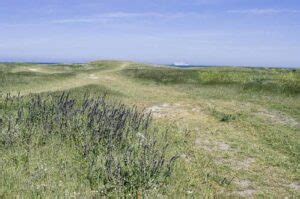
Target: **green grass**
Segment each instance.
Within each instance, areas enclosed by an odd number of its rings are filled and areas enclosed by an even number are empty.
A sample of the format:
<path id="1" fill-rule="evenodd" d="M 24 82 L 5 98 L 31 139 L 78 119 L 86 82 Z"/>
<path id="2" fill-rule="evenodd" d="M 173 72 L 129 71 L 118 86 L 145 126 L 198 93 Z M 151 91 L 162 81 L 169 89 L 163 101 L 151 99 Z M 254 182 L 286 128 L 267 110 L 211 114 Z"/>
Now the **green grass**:
<path id="1" fill-rule="evenodd" d="M 106 180 L 106 185 L 112 186 L 104 186 L 106 174 L 89 166 L 91 161 L 84 160 L 78 143 L 57 135 L 68 132 L 75 138 L 85 138 L 78 132 L 63 131 L 57 127 L 54 134 L 45 138 L 43 125 L 51 122 L 30 123 L 38 127 L 33 132 L 29 131 L 31 125 L 24 123 L 13 128 L 21 135 L 33 134 L 30 144 L 26 144 L 26 139 L 18 139 L 15 145 L 8 147 L 0 145 L 0 195 L 4 197 L 82 197 L 113 196 L 150 197 L 247 197 L 299 197 L 300 169 L 299 165 L 300 153 L 300 102 L 300 71 L 283 69 L 218 68 L 180 69 L 151 67 L 146 65 L 128 62 L 102 61 L 84 65 L 57 65 L 53 66 L 25 64 L 0 64 L 0 95 L 0 118 L 5 118 L 6 127 L 9 115 L 15 115 L 10 120 L 14 120 L 20 107 L 16 100 L 5 102 L 6 93 L 23 96 L 27 106 L 32 92 L 38 94 L 49 103 L 64 91 L 69 92 L 70 98 L 78 101 L 78 105 L 82 104 L 85 93 L 89 93 L 89 97 L 94 98 L 106 93 L 113 105 L 122 104 L 126 107 L 136 106 L 139 111 L 153 109 L 152 129 L 156 129 L 153 135 L 158 143 L 158 149 L 166 143 L 164 132 L 168 129 L 167 137 L 168 147 L 165 156 L 168 160 L 174 155 L 181 156 L 175 163 L 172 175 L 167 178 L 156 178 L 146 182 L 155 182 L 148 188 L 138 183 L 138 178 L 130 178 L 132 186 L 116 186 L 114 179 Z M 84 123 L 86 115 L 67 120 L 71 126 Z M 102 148 L 99 154 L 91 157 L 106 157 L 103 142 L 95 145 Z M 112 156 L 117 160 L 121 160 L 123 152 L 119 148 Z M 132 176 L 140 176 L 133 166 L 129 166 Z M 100 158 L 96 168 L 104 168 Z M 5 127 L 0 130 L 2 136 L 6 134 Z M 91 172 L 94 177 L 89 179 L 86 174 Z M 129 139 L 130 143 L 136 143 L 135 139 Z M 89 130 L 82 130 L 88 135 Z M 36 118 L 44 118 L 40 114 Z M 142 151 L 137 150 L 137 155 Z"/>
<path id="2" fill-rule="evenodd" d="M 167 141 L 168 137 L 161 131 L 157 129 L 151 129 L 149 114 L 145 114 L 129 107 L 107 100 L 106 95 L 96 98 L 87 96 L 74 98 L 68 93 L 54 93 L 44 96 L 36 95 L 23 98 L 19 97 L 7 97 L 1 100 L 5 115 L 1 119 L 1 126 L 0 143 L 2 162 L 1 178 L 0 182 L 3 196 L 13 196 L 18 192 L 24 196 L 30 197 L 55 195 L 62 188 L 54 182 L 61 181 L 61 186 L 68 185 L 69 179 L 74 181 L 70 191 L 74 192 L 82 185 L 95 192 L 94 196 L 133 196 L 152 189 L 161 188 L 172 173 L 173 167 L 177 156 L 166 157 L 168 145 Z M 43 153 L 56 155 L 60 150 L 53 150 L 52 146 L 62 148 L 62 152 L 71 156 L 70 162 L 72 165 L 57 162 L 54 158 L 43 158 Z M 16 170 L 19 175 L 15 175 Z"/>
<path id="3" fill-rule="evenodd" d="M 129 69 L 124 71 L 123 73 L 131 77 L 138 78 L 138 79 L 154 81 L 157 83 L 170 84 L 184 84 L 207 85 L 218 85 L 237 86 L 242 88 L 245 90 L 261 91 L 266 92 L 266 91 L 290 94 L 300 94 L 300 74 L 299 70 L 295 71 L 280 69 L 247 69 L 225 68 L 220 69 L 218 68 L 181 70 L 179 69 L 155 68 L 157 69 L 150 68 L 142 69 L 137 68 L 135 69 Z"/>
<path id="4" fill-rule="evenodd" d="M 74 76 L 74 73 L 68 73 L 48 74 L 43 74 L 31 72 L 26 72 L 6 73 L 0 72 L 0 76 L 1 76 L 0 82 L 3 87 L 7 89 L 13 90 L 17 90 L 21 88 L 25 85 L 26 86 L 33 84 L 31 83 L 38 84 L 47 84 L 47 82 L 55 81 L 56 80 Z"/>

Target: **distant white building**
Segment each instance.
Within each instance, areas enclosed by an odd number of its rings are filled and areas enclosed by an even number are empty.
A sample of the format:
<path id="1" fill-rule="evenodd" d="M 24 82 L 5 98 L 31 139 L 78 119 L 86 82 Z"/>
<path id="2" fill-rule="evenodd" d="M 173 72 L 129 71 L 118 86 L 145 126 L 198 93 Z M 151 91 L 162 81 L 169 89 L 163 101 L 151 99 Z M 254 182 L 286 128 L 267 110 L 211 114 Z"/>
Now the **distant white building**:
<path id="1" fill-rule="evenodd" d="M 172 64 L 175 66 L 189 66 L 189 64 L 184 62 L 176 62 Z"/>

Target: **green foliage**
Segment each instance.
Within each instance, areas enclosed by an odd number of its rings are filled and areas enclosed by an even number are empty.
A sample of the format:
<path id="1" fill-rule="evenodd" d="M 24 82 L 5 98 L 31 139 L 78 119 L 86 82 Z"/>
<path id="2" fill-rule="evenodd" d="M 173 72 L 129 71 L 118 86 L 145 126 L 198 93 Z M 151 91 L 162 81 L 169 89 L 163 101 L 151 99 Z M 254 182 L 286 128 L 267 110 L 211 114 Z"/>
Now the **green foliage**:
<path id="1" fill-rule="evenodd" d="M 26 71 L 20 72 L 4 72 L 0 71 L 0 82 L 2 89 L 16 89 L 25 85 L 33 83 L 38 84 L 42 84 L 56 80 L 62 80 L 62 79 L 75 76 L 75 73 L 70 72 L 68 73 L 62 73 L 48 74 L 32 72 L 24 72 Z"/>
<path id="2" fill-rule="evenodd" d="M 123 71 L 123 74 L 135 78 L 148 81 L 153 81 L 157 83 L 168 84 L 192 84 L 206 86 L 212 85 L 233 86 L 243 89 L 245 91 L 259 91 L 275 93 L 296 94 L 300 93 L 300 70 L 276 69 L 255 69 L 215 68 L 188 69 L 184 70 L 168 68 L 132 68 Z"/>
<path id="3" fill-rule="evenodd" d="M 237 119 L 238 116 L 233 114 L 229 114 L 218 111 L 214 109 L 213 109 L 212 113 L 219 121 L 224 122 L 229 122 Z"/>
<path id="4" fill-rule="evenodd" d="M 67 150 L 76 159 L 75 164 L 70 167 L 71 175 L 78 175 L 77 183 L 85 183 L 91 191 L 97 191 L 97 195 L 107 196 L 114 195 L 124 196 L 129 194 L 134 195 L 162 185 L 171 174 L 173 166 L 177 156 L 167 158 L 166 151 L 168 146 L 166 136 L 161 132 L 151 127 L 151 115 L 138 111 L 135 107 L 129 108 L 122 104 L 109 101 L 105 96 L 93 97 L 86 95 L 80 100 L 76 98 L 71 98 L 67 92 L 60 94 L 50 94 L 46 96 L 34 95 L 25 98 L 21 96 L 13 97 L 8 95 L 1 99 L 3 109 L 0 116 L 0 150 L 2 155 L 6 154 L 0 164 L 2 169 L 0 173 L 1 178 L 0 182 L 1 186 L 0 195 L 9 195 L 15 192 L 32 196 L 39 194 L 45 197 L 47 192 L 55 191 L 58 187 L 44 187 L 42 191 L 35 189 L 41 181 L 55 177 L 47 174 L 43 169 L 31 171 L 32 158 L 38 158 L 33 154 L 38 154 L 46 148 L 45 152 L 51 154 L 54 149 L 50 146 L 61 145 L 62 150 Z M 9 187 L 17 183 L 16 179 L 11 179 L 7 170 L 15 167 L 22 168 L 20 177 L 26 179 L 33 187 L 23 190 L 27 185 L 22 183 L 21 187 Z M 45 158 L 43 164 L 45 166 L 53 164 L 53 160 Z M 52 169 L 57 170 L 64 165 L 63 161 L 61 164 L 57 163 Z M 63 170 L 58 175 L 66 174 Z M 39 180 L 32 180 L 38 176 Z M 3 191 L 8 189 L 10 193 Z"/>

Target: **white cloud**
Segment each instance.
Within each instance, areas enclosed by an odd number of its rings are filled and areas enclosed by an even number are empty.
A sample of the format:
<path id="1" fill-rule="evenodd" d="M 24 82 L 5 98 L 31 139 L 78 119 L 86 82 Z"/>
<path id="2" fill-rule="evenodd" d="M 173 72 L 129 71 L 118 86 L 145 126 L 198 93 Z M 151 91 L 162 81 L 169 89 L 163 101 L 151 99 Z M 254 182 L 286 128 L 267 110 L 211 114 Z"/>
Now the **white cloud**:
<path id="1" fill-rule="evenodd" d="M 94 22 L 101 23 L 106 23 L 110 20 L 99 18 L 72 18 L 74 19 L 68 18 L 70 19 L 60 19 L 51 21 L 51 23 L 56 24 L 63 24 L 80 23 L 96 23 Z"/>
<path id="2" fill-rule="evenodd" d="M 296 14 L 300 13 L 300 10 L 296 10 L 282 9 L 274 9 L 270 8 L 268 9 L 255 9 L 237 10 L 228 10 L 227 13 L 240 14 L 258 15 L 264 15 L 281 14 Z"/>
<path id="3" fill-rule="evenodd" d="M 149 18 L 168 19 L 176 19 L 186 17 L 200 17 L 204 15 L 197 13 L 168 13 L 148 12 L 144 13 L 128 12 L 114 12 L 112 13 L 107 13 L 99 15 L 78 18 L 60 19 L 51 21 L 51 23 L 59 24 L 76 23 L 105 23 L 110 22 L 114 20 L 121 20 L 128 19 L 126 20 L 135 19 Z"/>

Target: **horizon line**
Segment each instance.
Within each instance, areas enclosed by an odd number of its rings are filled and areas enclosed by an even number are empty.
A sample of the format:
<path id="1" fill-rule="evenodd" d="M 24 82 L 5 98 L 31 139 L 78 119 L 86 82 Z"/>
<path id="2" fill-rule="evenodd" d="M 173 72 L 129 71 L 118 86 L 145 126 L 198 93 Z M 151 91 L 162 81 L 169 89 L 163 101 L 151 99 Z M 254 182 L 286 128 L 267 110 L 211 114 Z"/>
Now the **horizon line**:
<path id="1" fill-rule="evenodd" d="M 135 61 L 126 60 L 112 59 L 105 59 L 101 60 L 97 60 L 82 62 L 53 62 L 33 61 L 1 61 L 0 59 L 0 64 L 6 63 L 11 64 L 15 63 L 20 64 L 35 64 L 54 65 L 60 64 L 64 65 L 81 64 L 88 64 L 94 62 L 114 61 L 119 62 L 129 62 L 154 65 L 170 66 L 176 68 L 188 68 L 207 67 L 231 67 L 250 68 L 274 68 L 293 69 L 300 69 L 300 66 L 274 66 L 268 65 L 270 66 L 264 65 L 266 66 L 260 65 L 230 65 L 226 64 L 222 65 L 216 64 L 186 64 L 186 63 L 181 65 L 175 64 L 177 62 L 171 63 L 155 63 L 151 62 Z"/>

